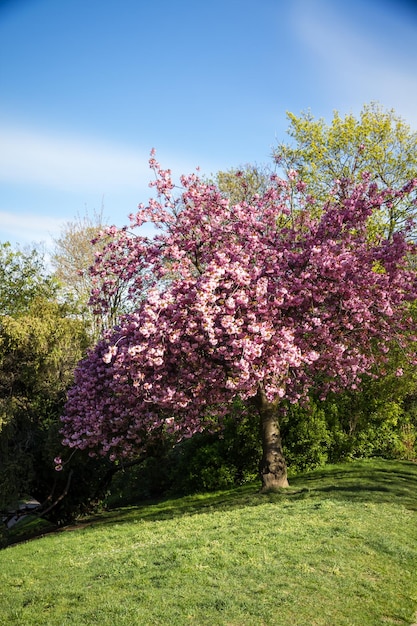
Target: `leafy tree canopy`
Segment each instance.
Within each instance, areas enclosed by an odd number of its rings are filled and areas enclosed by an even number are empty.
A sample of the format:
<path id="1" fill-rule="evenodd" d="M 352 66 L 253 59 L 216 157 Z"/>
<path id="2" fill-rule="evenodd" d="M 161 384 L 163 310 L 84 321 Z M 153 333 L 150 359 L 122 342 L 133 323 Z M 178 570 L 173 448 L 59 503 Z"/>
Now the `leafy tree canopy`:
<path id="1" fill-rule="evenodd" d="M 360 182 L 363 172 L 370 172 L 375 182 L 382 188 L 393 188 L 400 189 L 411 180 L 417 177 L 417 134 L 392 110 L 386 111 L 375 102 L 364 106 L 357 119 L 352 113 L 343 117 L 336 111 L 330 125 L 323 119 L 315 119 L 309 110 L 298 116 L 288 112 L 290 143 L 281 142 L 274 152 L 275 160 L 287 171 L 296 170 L 312 195 L 323 204 L 334 191 L 335 181 L 346 180 Z M 406 197 L 398 197 L 384 207 L 384 212 L 374 216 L 374 226 L 390 237 L 398 230 L 404 227 L 406 220 L 415 216 L 415 205 Z"/>
<path id="2" fill-rule="evenodd" d="M 233 168 L 229 170 L 218 172 L 214 179 L 214 182 L 220 191 L 226 195 L 232 204 L 237 204 L 241 202 L 250 202 L 256 194 L 262 195 L 269 186 L 271 171 L 270 167 L 249 164 L 240 168 Z"/>
<path id="3" fill-rule="evenodd" d="M 0 243 L 0 315 L 17 315 L 28 310 L 35 297 L 50 297 L 56 293 L 58 286 L 55 280 L 46 274 L 43 255 L 39 249 L 34 248 L 26 250 L 13 249 L 9 242 Z"/>
<path id="4" fill-rule="evenodd" d="M 60 448 L 60 441 L 57 426 L 68 386 L 72 383 L 75 365 L 86 352 L 88 340 L 83 322 L 73 314 L 73 310 L 65 304 L 56 281 L 47 275 L 41 254 L 36 250 L 23 251 L 14 249 L 8 244 L 0 246 L 2 281 L 0 285 L 0 297 L 2 308 L 0 314 L 0 508 L 8 507 L 15 500 L 29 493 L 41 499 L 54 483 L 52 459 Z"/>
<path id="5" fill-rule="evenodd" d="M 86 306 L 90 296 L 91 282 L 88 270 L 93 263 L 95 250 L 91 242 L 105 226 L 101 212 L 92 216 L 79 216 L 74 220 L 68 222 L 63 226 L 59 237 L 54 240 L 54 249 L 51 260 L 57 277 L 65 290 L 73 294 L 78 302 Z"/>
<path id="6" fill-rule="evenodd" d="M 59 238 L 55 239 L 55 246 L 52 258 L 52 264 L 55 269 L 55 276 L 67 298 L 72 298 L 86 324 L 90 327 L 92 336 L 97 339 L 101 332 L 105 329 L 113 326 L 121 314 L 126 311 L 129 305 L 125 297 L 124 284 L 120 284 L 115 277 L 114 288 L 108 302 L 107 312 L 102 311 L 100 315 L 94 316 L 88 306 L 94 283 L 90 270 L 94 263 L 96 256 L 106 243 L 106 232 L 107 226 L 104 221 L 102 213 L 95 213 L 93 218 L 86 214 L 83 218 L 79 216 L 73 221 L 68 222 L 64 225 Z M 95 276 L 95 282 L 99 282 L 99 277 Z"/>

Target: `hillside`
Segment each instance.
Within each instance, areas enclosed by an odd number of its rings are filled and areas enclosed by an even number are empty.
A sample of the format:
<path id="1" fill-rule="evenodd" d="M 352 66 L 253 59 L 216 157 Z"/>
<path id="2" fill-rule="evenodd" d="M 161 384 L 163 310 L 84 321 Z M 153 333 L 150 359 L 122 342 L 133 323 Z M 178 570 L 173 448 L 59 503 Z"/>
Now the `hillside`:
<path id="1" fill-rule="evenodd" d="M 410 624 L 416 619 L 417 601 L 417 464 L 373 460 L 328 467 L 292 478 L 289 490 L 262 496 L 253 485 L 226 492 L 200 495 L 106 512 L 99 516 L 80 521 L 77 526 L 0 551 L 0 623 L 11 625 L 85 626 L 96 624 L 103 626 L 148 626 L 152 625 L 239 626 L 376 626 L 382 624 Z"/>

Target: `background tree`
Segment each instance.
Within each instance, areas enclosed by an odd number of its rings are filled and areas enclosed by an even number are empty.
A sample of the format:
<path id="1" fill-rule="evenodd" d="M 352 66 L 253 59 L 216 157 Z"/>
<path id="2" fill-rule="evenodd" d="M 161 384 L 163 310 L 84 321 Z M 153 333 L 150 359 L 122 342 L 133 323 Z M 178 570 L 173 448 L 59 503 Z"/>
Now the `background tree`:
<path id="1" fill-rule="evenodd" d="M 27 311 L 35 297 L 52 297 L 56 292 L 59 286 L 54 279 L 46 273 L 43 252 L 40 248 L 13 249 L 9 242 L 0 243 L 0 315 L 15 315 Z"/>
<path id="2" fill-rule="evenodd" d="M 270 166 L 248 164 L 240 168 L 232 168 L 226 171 L 219 171 L 214 178 L 213 182 L 218 188 L 229 200 L 233 204 L 237 204 L 241 202 L 251 202 L 253 198 L 256 194 L 263 195 L 269 185 L 272 172 Z"/>
<path id="3" fill-rule="evenodd" d="M 54 268 L 56 277 L 60 280 L 65 289 L 75 296 L 76 301 L 80 303 L 86 308 L 90 297 L 91 287 L 91 279 L 88 272 L 89 267 L 93 264 L 95 252 L 91 242 L 106 225 L 103 220 L 102 212 L 96 213 L 92 217 L 87 214 L 82 217 L 78 215 L 76 219 L 65 223 L 58 238 L 54 239 L 54 249 L 51 257 L 51 261 Z"/>
<path id="4" fill-rule="evenodd" d="M 50 426 L 57 422 L 67 389 L 72 380 L 73 370 L 78 360 L 82 357 L 86 347 L 86 337 L 82 323 L 67 316 L 63 305 L 36 297 L 27 312 L 16 317 L 2 316 L 0 323 L 0 395 L 1 445 L 2 449 L 0 497 L 3 503 L 13 501 L 17 496 L 30 493 L 40 494 L 36 484 L 37 478 L 41 473 L 39 462 Z M 60 451 L 58 439 L 55 452 Z M 49 458 L 51 469 L 54 455 Z"/>
<path id="5" fill-rule="evenodd" d="M 31 496 L 50 506 L 65 489 L 68 478 L 55 471 L 53 459 L 60 454 L 62 449 L 59 427 L 67 390 L 73 381 L 73 373 L 77 363 L 85 354 L 90 341 L 84 321 L 76 316 L 71 305 L 65 302 L 55 280 L 48 276 L 38 250 L 16 251 L 7 243 L 0 248 L 3 253 L 0 269 L 4 278 L 0 285 L 0 302 L 4 304 L 0 314 L 0 516 L 7 516 L 7 511 L 14 508 L 20 499 Z M 92 465 L 84 472 L 86 461 L 81 455 L 75 472 L 76 478 L 70 501 L 66 502 L 66 515 L 71 514 L 80 503 L 80 489 L 82 484 L 91 486 Z M 83 492 L 82 497 L 86 500 L 87 494 Z"/>
<path id="6" fill-rule="evenodd" d="M 358 118 L 350 114 L 341 117 L 337 111 L 329 125 L 322 119 L 316 120 L 309 111 L 297 116 L 292 113 L 287 113 L 290 124 L 288 133 L 292 141 L 280 143 L 274 152 L 275 161 L 286 171 L 297 170 L 309 193 L 316 198 L 321 206 L 334 192 L 334 180 L 346 180 L 360 182 L 362 174 L 367 171 L 372 173 L 373 180 L 382 188 L 400 189 L 411 180 L 417 177 L 417 134 L 392 110 L 387 111 L 374 102 L 364 106 Z M 373 227 L 378 229 L 390 237 L 398 230 L 403 228 L 407 220 L 415 216 L 416 208 L 407 196 L 392 198 L 391 203 L 385 203 L 383 211 L 373 216 Z"/>
<path id="7" fill-rule="evenodd" d="M 408 303 L 416 298 L 416 275 L 403 261 L 415 248 L 401 235 L 369 241 L 366 224 L 370 216 L 390 201 L 394 191 L 380 191 L 368 179 L 333 204 L 327 203 L 319 217 L 311 217 L 307 206 L 296 214 L 285 228 L 277 227 L 277 217 L 289 215 L 293 188 L 288 193 L 288 183 L 273 176 L 266 192 L 248 202 L 232 205 L 215 186 L 203 183 L 196 175 L 181 178 L 184 190 L 180 198 L 174 199 L 170 170 L 162 170 L 152 156 L 151 165 L 157 174 L 155 183 L 159 196 L 130 219 L 132 230 L 151 220 L 159 233 L 152 239 L 129 235 L 126 228 L 113 231 L 113 240 L 97 260 L 95 272 L 110 275 L 110 288 L 95 294 L 97 305 L 104 306 L 115 275 L 130 282 L 129 292 L 138 309 L 121 320 L 119 327 L 106 335 L 77 369 L 75 387 L 70 391 L 62 424 L 66 446 L 94 451 L 115 458 L 136 454 L 165 432 L 178 438 L 190 436 L 221 420 L 236 396 L 256 408 L 261 422 L 263 453 L 260 469 L 264 489 L 288 485 L 280 433 L 280 408 L 306 397 L 313 389 L 324 398 L 329 391 L 358 386 L 364 374 L 378 376 L 378 364 L 385 361 L 395 339 L 405 347 L 412 323 Z M 399 196 L 413 193 L 412 185 Z"/>
<path id="8" fill-rule="evenodd" d="M 65 295 L 66 299 L 71 298 L 85 321 L 91 328 L 92 335 L 97 339 L 101 332 L 105 329 L 113 326 L 125 306 L 123 288 L 115 289 L 109 301 L 109 307 L 105 314 L 98 316 L 92 315 L 91 310 L 88 305 L 93 287 L 93 280 L 89 270 L 94 263 L 96 254 L 105 244 L 106 238 L 105 233 L 107 226 L 101 212 L 93 215 L 78 216 L 75 220 L 67 222 L 63 227 L 60 236 L 54 240 L 54 249 L 51 260 L 57 278 Z"/>

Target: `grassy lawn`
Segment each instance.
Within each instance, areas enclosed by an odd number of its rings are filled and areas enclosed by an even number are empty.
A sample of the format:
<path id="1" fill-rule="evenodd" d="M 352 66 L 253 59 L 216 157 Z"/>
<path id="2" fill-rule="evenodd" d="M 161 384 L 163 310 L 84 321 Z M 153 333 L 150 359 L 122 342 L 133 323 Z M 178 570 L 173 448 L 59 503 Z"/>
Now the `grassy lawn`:
<path id="1" fill-rule="evenodd" d="M 412 624 L 417 618 L 417 464 L 374 460 L 329 467 L 292 478 L 289 489 L 276 494 L 260 495 L 255 484 L 226 492 L 181 498 L 152 505 L 125 508 L 83 521 L 79 528 L 69 529 L 0 551 L 0 625 L 82 626 L 86 625 L 115 626 L 191 625 L 200 626 L 377 626 L 387 624 Z"/>

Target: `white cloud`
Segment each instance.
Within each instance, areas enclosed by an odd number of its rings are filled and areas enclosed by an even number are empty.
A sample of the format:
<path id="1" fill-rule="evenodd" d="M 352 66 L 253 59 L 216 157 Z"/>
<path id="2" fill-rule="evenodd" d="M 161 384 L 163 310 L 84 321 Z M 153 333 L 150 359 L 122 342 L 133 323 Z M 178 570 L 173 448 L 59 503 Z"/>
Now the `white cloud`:
<path id="1" fill-rule="evenodd" d="M 2 125 L 0 129 L 0 142 L 2 146 L 0 154 L 0 179 L 7 183 L 36 184 L 66 191 L 75 190 L 106 190 L 121 187 L 136 187 L 145 185 L 149 179 L 148 154 L 143 153 L 99 142 L 8 126 Z"/>

